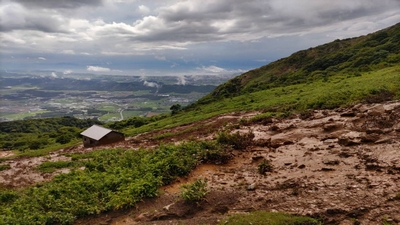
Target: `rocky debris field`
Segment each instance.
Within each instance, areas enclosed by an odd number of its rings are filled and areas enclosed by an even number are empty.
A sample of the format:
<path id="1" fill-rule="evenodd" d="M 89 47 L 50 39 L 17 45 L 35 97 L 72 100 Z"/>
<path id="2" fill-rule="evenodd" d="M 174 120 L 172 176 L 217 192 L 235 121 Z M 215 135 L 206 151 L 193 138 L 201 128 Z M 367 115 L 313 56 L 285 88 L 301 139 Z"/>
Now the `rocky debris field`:
<path id="1" fill-rule="evenodd" d="M 171 185 L 163 187 L 158 198 L 143 200 L 136 208 L 113 212 L 79 220 L 76 224 L 215 224 L 233 213 L 244 213 L 255 210 L 280 211 L 319 218 L 325 224 L 400 224 L 400 100 L 377 104 L 361 104 L 348 108 L 333 110 L 319 110 L 283 119 L 265 119 L 259 122 L 242 122 L 246 118 L 251 118 L 255 113 L 229 114 L 198 123 L 152 133 L 143 134 L 112 146 L 124 147 L 129 149 L 156 146 L 160 140 L 155 138 L 163 132 L 173 132 L 182 134 L 167 140 L 171 142 L 178 142 L 189 139 L 210 139 L 215 137 L 217 131 L 229 126 L 232 133 L 252 134 L 254 137 L 251 145 L 245 149 L 232 151 L 232 161 L 222 165 L 201 164 L 187 177 L 181 178 Z M 32 158 L 20 158 L 2 162 L 12 168 L 0 172 L 0 185 L 12 187 L 20 187 L 50 179 L 54 174 L 69 171 L 58 171 L 53 174 L 43 174 L 33 169 L 44 161 L 66 159 L 65 153 L 96 150 L 77 147 L 60 150 L 44 157 Z M 199 178 L 207 179 L 210 192 L 204 201 L 194 204 L 185 203 L 179 196 L 180 188 L 182 184 L 191 182 Z"/>

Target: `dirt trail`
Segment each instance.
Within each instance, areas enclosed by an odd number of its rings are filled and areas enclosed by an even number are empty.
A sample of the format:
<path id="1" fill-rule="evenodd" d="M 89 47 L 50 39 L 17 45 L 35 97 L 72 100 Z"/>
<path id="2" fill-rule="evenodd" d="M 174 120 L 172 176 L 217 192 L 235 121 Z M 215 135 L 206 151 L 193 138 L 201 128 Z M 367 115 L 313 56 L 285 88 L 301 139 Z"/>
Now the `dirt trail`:
<path id="1" fill-rule="evenodd" d="M 382 104 L 358 105 L 347 109 L 329 110 L 320 110 L 280 120 L 275 119 L 254 124 L 235 126 L 241 118 L 254 116 L 254 113 L 225 115 L 202 122 L 155 133 L 143 134 L 116 145 L 123 147 L 134 149 L 140 146 L 157 146 L 158 140 L 150 139 L 164 132 L 184 133 L 169 140 L 175 142 L 190 139 L 209 139 L 214 137 L 216 131 L 224 126 L 236 127 L 231 131 L 246 133 L 250 130 L 255 134 L 254 145 L 245 150 L 233 152 L 234 158 L 226 165 L 202 165 L 195 169 L 188 177 L 179 179 L 174 183 L 161 189 L 159 198 L 145 200 L 132 209 L 104 214 L 96 217 L 79 220 L 76 224 L 112 224 L 117 225 L 140 224 L 215 224 L 229 214 L 246 212 L 254 210 L 281 211 L 302 215 L 307 215 L 323 219 L 324 224 L 381 224 L 385 221 L 389 224 L 400 224 L 400 200 L 395 196 L 400 194 L 400 101 Z M 29 174 L 33 167 L 46 160 L 54 160 L 67 152 L 91 151 L 96 149 L 85 149 L 78 146 L 73 148 L 60 150 L 48 156 L 34 159 L 18 159 L 9 161 L 11 169 L 0 172 L 0 184 L 14 186 L 8 179 L 22 179 L 22 174 Z M 178 196 L 180 186 L 198 178 L 207 178 L 210 191 L 206 200 L 197 205 L 183 202 Z M 259 165 L 264 161 L 273 167 L 263 175 L 258 172 Z M 23 165 L 25 171 L 12 173 Z M 39 173 L 33 172 L 29 175 L 43 176 Z"/>

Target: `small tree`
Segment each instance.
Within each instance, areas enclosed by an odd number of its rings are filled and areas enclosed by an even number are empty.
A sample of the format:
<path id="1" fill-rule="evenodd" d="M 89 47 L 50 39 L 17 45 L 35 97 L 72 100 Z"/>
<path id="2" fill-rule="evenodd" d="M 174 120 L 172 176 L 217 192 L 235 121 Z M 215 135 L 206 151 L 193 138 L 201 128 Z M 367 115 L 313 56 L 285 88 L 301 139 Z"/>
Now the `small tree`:
<path id="1" fill-rule="evenodd" d="M 171 114 L 173 115 L 180 111 L 182 108 L 180 104 L 174 104 L 176 105 L 172 105 L 170 108 L 171 112 L 172 110 Z"/>
<path id="2" fill-rule="evenodd" d="M 60 135 L 62 136 L 58 136 L 56 139 L 56 142 L 61 144 L 65 144 L 70 142 L 72 138 L 70 137 L 72 136 L 66 135 Z"/>

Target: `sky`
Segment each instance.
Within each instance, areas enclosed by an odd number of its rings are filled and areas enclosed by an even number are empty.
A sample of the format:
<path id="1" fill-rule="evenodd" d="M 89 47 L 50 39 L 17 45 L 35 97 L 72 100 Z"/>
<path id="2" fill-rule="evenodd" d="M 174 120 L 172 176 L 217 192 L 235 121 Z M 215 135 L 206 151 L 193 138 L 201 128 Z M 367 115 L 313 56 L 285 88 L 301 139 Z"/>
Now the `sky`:
<path id="1" fill-rule="evenodd" d="M 0 0 L 0 71 L 16 71 L 35 72 L 55 71 L 51 74 L 91 73 L 95 74 L 155 76 L 166 75 L 202 75 L 239 74 L 264 65 L 298 51 L 336 40 L 368 34 L 400 22 L 400 0 L 231 0 L 191 0 L 185 1 L 171 0 L 11 0 Z"/>

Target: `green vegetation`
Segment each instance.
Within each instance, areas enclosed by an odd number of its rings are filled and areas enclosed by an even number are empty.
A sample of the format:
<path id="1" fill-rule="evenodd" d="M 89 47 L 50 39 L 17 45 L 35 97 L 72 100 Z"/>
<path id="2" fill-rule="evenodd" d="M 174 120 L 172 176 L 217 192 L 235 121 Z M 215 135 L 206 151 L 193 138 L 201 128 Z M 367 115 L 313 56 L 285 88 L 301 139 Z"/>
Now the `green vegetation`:
<path id="1" fill-rule="evenodd" d="M 224 84 L 219 86 L 212 92 L 198 101 L 194 106 L 198 105 L 202 105 L 223 99 L 278 87 L 285 87 L 297 84 L 306 84 L 321 80 L 326 82 L 337 77 L 360 76 L 361 73 L 375 71 L 380 69 L 398 65 L 400 61 L 400 24 L 396 25 L 369 35 L 351 39 L 339 40 L 313 48 L 297 52 L 286 58 L 279 60 L 257 69 L 250 71 L 232 79 Z"/>
<path id="2" fill-rule="evenodd" d="M 84 128 L 87 128 L 94 124 L 102 124 L 98 121 L 89 119 L 82 120 L 72 117 L 63 117 L 61 118 L 33 119 L 5 122 L 0 123 L 0 149 L 7 150 L 19 150 L 23 152 L 39 151 L 46 152 L 77 143 L 77 141 L 81 139 L 80 134 Z M 40 153 L 36 152 L 34 155 Z"/>
<path id="3" fill-rule="evenodd" d="M 242 124 L 257 123 L 271 123 L 273 117 L 284 117 L 296 113 L 303 113 L 313 109 L 331 109 L 350 105 L 361 102 L 368 103 L 380 102 L 400 98 L 400 24 L 384 30 L 364 37 L 335 41 L 328 44 L 295 53 L 291 56 L 239 76 L 220 86 L 211 93 L 192 105 L 183 108 L 178 104 L 171 107 L 172 113 L 148 118 L 135 117 L 122 121 L 105 124 L 110 128 L 120 130 L 128 135 L 132 135 L 174 127 L 203 120 L 226 113 L 245 111 L 258 111 L 262 113 L 252 118 L 240 121 Z M 171 183 L 175 178 L 186 175 L 198 164 L 208 162 L 225 162 L 231 158 L 230 149 L 242 150 L 251 145 L 254 135 L 251 131 L 244 133 L 233 133 L 226 130 L 219 132 L 215 142 L 189 142 L 178 145 L 161 145 L 157 149 L 132 151 L 121 149 L 101 150 L 89 153 L 71 155 L 72 161 L 46 162 L 36 168 L 41 172 L 51 172 L 63 168 L 69 168 L 71 173 L 58 175 L 50 182 L 19 190 L 0 190 L 0 224 L 69 224 L 79 217 L 132 206 L 143 198 L 156 196 L 159 186 Z M 20 150 L 24 155 L 35 156 L 76 143 L 80 140 L 79 134 L 83 129 L 101 122 L 93 120 L 80 120 L 69 117 L 60 118 L 29 120 L 0 123 L 0 149 L 9 150 Z M 237 224 L 320 224 L 316 219 L 295 216 L 282 213 L 254 212 L 247 215 L 235 215 L 220 223 Z M 200 201 L 208 192 L 205 181 L 198 180 L 191 184 L 184 186 L 181 196 L 188 201 Z M 188 132 L 195 128 L 175 132 L 165 133 L 153 138 L 159 140 Z M 273 169 L 267 160 L 258 165 L 259 174 L 263 174 Z M 101 109 L 115 112 L 116 108 L 112 106 L 105 106 Z M 0 166 L 1 171 L 9 168 L 6 166 Z M 398 193 L 394 199 L 400 198 Z M 158 107 L 154 105 L 145 107 Z"/>
<path id="4" fill-rule="evenodd" d="M 69 161 L 58 161 L 52 162 L 48 161 L 50 162 L 45 162 L 41 164 L 40 165 L 37 169 L 39 171 L 47 173 L 51 173 L 58 169 L 66 168 L 78 165 L 79 164 Z"/>
<path id="5" fill-rule="evenodd" d="M 43 110 L 38 111 L 30 112 L 15 114 L 16 113 L 10 114 L 1 115 L 5 118 L 11 120 L 21 120 L 27 117 L 32 117 L 37 115 L 40 114 L 45 113 L 50 111 Z"/>
<path id="6" fill-rule="evenodd" d="M 273 225 L 318 225 L 323 224 L 315 219 L 307 217 L 297 216 L 292 215 L 284 213 L 276 212 L 278 213 L 272 212 L 255 211 L 248 214 L 239 214 L 231 216 L 226 220 L 222 220 L 219 224 L 240 225 L 246 225 L 250 224 L 257 225 L 266 225 L 264 224 Z"/>
<path id="7" fill-rule="evenodd" d="M 394 198 L 394 200 L 399 200 L 400 202 L 400 192 L 396 194 Z"/>
<path id="8" fill-rule="evenodd" d="M 147 118 L 138 116 L 130 118 L 126 120 L 109 123 L 106 126 L 110 127 L 112 129 L 117 129 L 117 130 L 129 127 L 132 128 L 137 128 L 142 126 L 156 121 L 162 119 L 166 117 L 167 116 L 160 115 L 162 116 L 155 116 Z"/>
<path id="9" fill-rule="evenodd" d="M 100 121 L 117 120 L 119 120 L 121 118 L 120 113 L 108 113 L 106 114 L 105 114 L 100 117 L 99 118 Z"/>
<path id="10" fill-rule="evenodd" d="M 171 113 L 173 115 L 179 112 L 182 108 L 180 104 L 177 104 L 173 105 L 170 107 Z"/>
<path id="11" fill-rule="evenodd" d="M 384 101 L 400 98 L 400 66 L 397 65 L 368 72 L 360 72 L 361 76 L 348 76 L 345 74 L 331 78 L 327 81 L 320 80 L 309 83 L 298 84 L 282 87 L 272 88 L 229 98 L 224 98 L 217 101 L 204 104 L 195 104 L 182 110 L 176 114 L 142 126 L 137 128 L 126 127 L 123 131 L 129 135 L 134 135 L 145 132 L 178 126 L 210 118 L 225 113 L 244 111 L 260 111 L 264 113 L 253 120 L 261 120 L 266 117 L 266 123 L 270 117 L 287 116 L 293 113 L 301 113 L 311 109 L 332 109 L 338 107 L 343 107 L 362 102 L 366 103 Z"/>
<path id="12" fill-rule="evenodd" d="M 266 160 L 265 158 L 258 166 L 258 170 L 259 174 L 265 174 L 267 172 L 272 172 L 273 170 L 273 168 L 271 162 Z"/>
<path id="13" fill-rule="evenodd" d="M 158 188 L 173 181 L 177 176 L 185 176 L 198 164 L 203 161 L 208 151 L 224 153 L 224 148 L 214 142 L 188 142 L 177 146 L 173 145 L 162 145 L 158 149 L 148 150 L 129 151 L 121 149 L 101 150 L 94 152 L 72 156 L 74 162 L 45 163 L 41 169 L 68 167 L 78 163 L 85 167 L 85 170 L 76 169 L 67 174 L 58 175 L 52 181 L 17 191 L 5 190 L 0 190 L 0 198 L 5 200 L 0 202 L 0 224 L 52 224 L 56 223 L 65 224 L 70 224 L 77 218 L 87 215 L 98 214 L 102 212 L 131 206 L 145 197 L 153 197 L 157 195 Z"/>
<path id="14" fill-rule="evenodd" d="M 198 202 L 204 199 L 208 192 L 207 183 L 208 182 L 202 179 L 198 179 L 193 182 L 194 183 L 186 184 L 182 185 L 181 188 L 182 189 L 181 194 L 180 194 L 183 199 L 188 202 Z"/>
<path id="15" fill-rule="evenodd" d="M 251 132 L 249 132 L 245 134 L 241 134 L 238 132 L 231 134 L 225 131 L 224 132 L 220 132 L 217 137 L 217 142 L 221 144 L 228 145 L 232 146 L 234 149 L 241 150 L 245 149 L 252 144 L 252 141 L 254 137 L 254 134 Z"/>
<path id="16" fill-rule="evenodd" d="M 9 165 L 8 165 L 0 165 L 0 171 L 6 170 L 11 168 L 10 167 Z"/>

